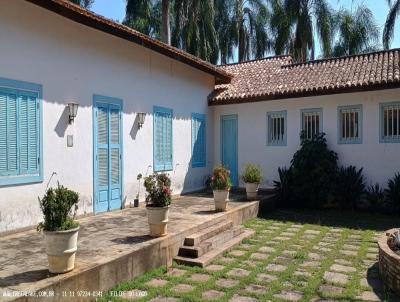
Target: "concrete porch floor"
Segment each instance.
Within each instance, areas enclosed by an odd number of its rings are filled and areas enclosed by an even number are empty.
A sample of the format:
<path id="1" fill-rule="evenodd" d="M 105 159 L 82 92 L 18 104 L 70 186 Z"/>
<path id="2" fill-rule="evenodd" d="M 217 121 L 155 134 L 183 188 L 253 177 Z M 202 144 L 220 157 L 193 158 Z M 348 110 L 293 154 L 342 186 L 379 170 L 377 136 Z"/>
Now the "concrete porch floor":
<path id="1" fill-rule="evenodd" d="M 50 274 L 47 269 L 47 257 L 45 253 L 42 235 L 33 230 L 7 236 L 0 238 L 0 301 L 86 301 L 94 300 L 97 291 L 107 291 L 122 281 L 129 280 L 153 268 L 171 264 L 184 238 L 207 225 L 212 221 L 230 219 L 237 225 L 250 218 L 257 216 L 259 201 L 243 202 L 245 196 L 232 193 L 227 212 L 219 213 L 214 212 L 214 205 L 212 196 L 200 193 L 196 194 L 185 195 L 174 201 L 171 207 L 168 228 L 169 235 L 161 238 L 153 238 L 148 235 L 148 228 L 146 212 L 144 206 L 137 208 L 131 208 L 80 219 L 81 228 L 79 233 L 78 250 L 76 259 L 75 270 L 67 274 L 57 275 Z M 74 291 L 76 296 L 78 290 L 85 292 L 88 297 L 71 297 L 69 291 Z M 20 294 L 24 293 L 22 297 L 11 296 Z M 55 297 L 46 297 L 54 292 Z"/>

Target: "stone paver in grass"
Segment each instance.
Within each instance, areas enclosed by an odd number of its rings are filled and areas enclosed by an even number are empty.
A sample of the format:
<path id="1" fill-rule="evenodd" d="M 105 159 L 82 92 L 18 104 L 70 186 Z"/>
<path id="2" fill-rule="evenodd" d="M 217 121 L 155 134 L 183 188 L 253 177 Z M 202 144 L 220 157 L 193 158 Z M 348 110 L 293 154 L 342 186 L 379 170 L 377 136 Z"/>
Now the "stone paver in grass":
<path id="1" fill-rule="evenodd" d="M 196 273 L 192 275 L 190 275 L 192 276 L 188 279 L 195 282 L 206 282 L 210 279 L 210 275 L 206 274 Z"/>
<path id="2" fill-rule="evenodd" d="M 308 258 L 311 260 L 321 260 L 325 257 L 317 253 L 310 252 L 308 255 Z"/>
<path id="3" fill-rule="evenodd" d="M 241 264 L 243 267 L 250 266 L 248 267 L 254 268 L 258 267 L 262 265 L 262 263 L 258 261 L 248 260 L 246 260 L 241 263 Z"/>
<path id="4" fill-rule="evenodd" d="M 225 257 L 221 257 L 220 259 L 219 257 L 219 261 L 222 263 L 226 264 L 230 264 L 234 262 L 235 260 L 236 259 Z"/>
<path id="5" fill-rule="evenodd" d="M 321 285 L 318 290 L 322 295 L 329 296 L 334 296 L 341 295 L 344 291 L 345 290 L 344 288 L 330 285 Z"/>
<path id="6" fill-rule="evenodd" d="M 291 232 L 283 232 L 282 231 L 281 236 L 290 237 L 295 236 L 293 235 L 296 235 Z"/>
<path id="7" fill-rule="evenodd" d="M 228 301 L 231 302 L 258 302 L 259 300 L 255 298 L 245 296 L 235 295 Z"/>
<path id="8" fill-rule="evenodd" d="M 377 260 L 377 256 L 378 257 L 376 253 L 367 253 L 366 258 L 369 259 L 373 260 Z"/>
<path id="9" fill-rule="evenodd" d="M 278 264 L 269 264 L 268 266 L 267 264 L 266 270 L 272 272 L 282 272 L 286 270 L 287 268 L 287 266 Z"/>
<path id="10" fill-rule="evenodd" d="M 205 269 L 210 272 L 217 272 L 222 270 L 225 269 L 225 266 L 221 265 L 213 264 L 209 265 L 205 268 Z"/>
<path id="11" fill-rule="evenodd" d="M 230 252 L 229 255 L 232 256 L 236 257 L 240 257 L 246 254 L 246 252 L 238 250 L 234 250 Z"/>
<path id="12" fill-rule="evenodd" d="M 217 285 L 224 288 L 231 288 L 236 286 L 240 283 L 239 282 L 238 280 L 229 279 L 221 278 L 223 279 L 219 279 L 216 281 L 216 285 Z"/>
<path id="13" fill-rule="evenodd" d="M 321 232 L 322 231 L 314 230 L 307 230 L 303 233 L 306 234 L 319 235 Z"/>
<path id="14" fill-rule="evenodd" d="M 357 269 L 351 266 L 346 266 L 338 264 L 333 264 L 330 268 L 331 271 L 346 273 L 353 273 L 357 271 Z"/>
<path id="15" fill-rule="evenodd" d="M 282 256 L 278 256 L 273 260 L 276 264 L 287 265 L 293 261 L 293 259 L 291 258 L 286 257 Z"/>
<path id="16" fill-rule="evenodd" d="M 297 255 L 297 251 L 291 250 L 284 250 L 283 252 L 282 250 L 282 255 L 283 255 L 287 257 L 295 257 Z"/>
<path id="17" fill-rule="evenodd" d="M 276 276 L 268 274 L 263 273 L 259 273 L 258 275 L 257 273 L 256 279 L 257 281 L 262 282 L 270 282 L 278 280 L 278 278 Z"/>
<path id="18" fill-rule="evenodd" d="M 355 250 L 355 251 L 359 250 L 360 246 L 347 244 L 344 244 L 342 247 L 342 249 L 347 250 Z"/>
<path id="19" fill-rule="evenodd" d="M 178 299 L 169 297 L 157 297 L 152 299 L 151 298 L 150 302 L 174 302 L 178 301 Z"/>
<path id="20" fill-rule="evenodd" d="M 239 248 L 246 250 L 248 250 L 252 248 L 254 246 L 250 244 L 244 244 L 244 243 L 240 245 Z"/>
<path id="21" fill-rule="evenodd" d="M 325 272 L 324 275 L 324 279 L 326 282 L 338 284 L 342 285 L 346 285 L 349 281 L 349 276 L 341 273 L 329 272 Z"/>
<path id="22" fill-rule="evenodd" d="M 352 262 L 344 259 L 335 259 L 334 262 L 341 265 L 350 266 L 353 264 Z"/>
<path id="23" fill-rule="evenodd" d="M 341 250 L 340 253 L 346 256 L 349 256 L 354 257 L 358 255 L 358 252 L 357 251 L 347 250 Z"/>
<path id="24" fill-rule="evenodd" d="M 272 247 L 266 246 L 262 246 L 258 251 L 262 253 L 272 253 L 276 251 L 276 249 Z"/>
<path id="25" fill-rule="evenodd" d="M 267 290 L 268 289 L 264 286 L 259 285 L 255 284 L 250 284 L 245 288 L 245 292 L 246 291 L 250 293 L 261 294 L 265 294 Z"/>
<path id="26" fill-rule="evenodd" d="M 251 259 L 260 260 L 266 260 L 269 256 L 267 254 L 261 253 L 252 253 L 250 257 Z"/>
<path id="27" fill-rule="evenodd" d="M 180 284 L 176 285 L 176 286 L 172 288 L 172 291 L 178 293 L 187 293 L 193 291 L 194 287 L 188 284 Z"/>
<path id="28" fill-rule="evenodd" d="M 309 272 L 305 271 L 298 270 L 300 271 L 296 271 L 292 274 L 295 276 L 308 278 L 312 276 L 313 275 Z"/>
<path id="29" fill-rule="evenodd" d="M 166 280 L 160 279 L 153 279 L 146 283 L 147 286 L 157 288 L 157 287 L 161 287 L 165 286 L 168 282 Z"/>
<path id="30" fill-rule="evenodd" d="M 301 292 L 297 291 L 282 291 L 281 293 L 277 294 L 274 295 L 275 298 L 282 299 L 288 301 L 298 301 L 302 299 L 303 295 Z"/>
<path id="31" fill-rule="evenodd" d="M 218 300 L 222 297 L 224 296 L 224 292 L 219 291 L 215 290 L 210 290 L 202 293 L 202 298 L 206 300 Z"/>
<path id="32" fill-rule="evenodd" d="M 233 277 L 238 277 L 240 278 L 245 277 L 246 277 L 251 273 L 247 270 L 245 270 L 240 268 L 236 268 L 231 270 L 227 273 L 228 276 Z"/>
<path id="33" fill-rule="evenodd" d="M 279 236 L 274 238 L 276 239 L 275 240 L 283 241 L 287 241 L 293 239 L 291 237 Z"/>
<path id="34" fill-rule="evenodd" d="M 177 268 L 173 268 L 173 269 L 168 271 L 166 274 L 167 276 L 178 277 L 179 277 L 185 274 L 186 272 L 186 270 L 179 269 Z"/>
<path id="35" fill-rule="evenodd" d="M 309 268 L 318 268 L 321 264 L 321 262 L 315 261 L 306 261 L 299 265 L 302 267 Z"/>

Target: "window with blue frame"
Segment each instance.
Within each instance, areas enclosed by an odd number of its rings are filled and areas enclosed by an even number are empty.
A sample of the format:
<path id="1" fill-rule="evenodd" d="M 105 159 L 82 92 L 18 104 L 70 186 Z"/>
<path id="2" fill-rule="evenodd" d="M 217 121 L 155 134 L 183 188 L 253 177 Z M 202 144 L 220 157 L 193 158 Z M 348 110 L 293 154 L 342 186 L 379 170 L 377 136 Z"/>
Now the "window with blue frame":
<path id="1" fill-rule="evenodd" d="M 303 133 L 305 139 L 311 139 L 322 132 L 322 108 L 318 108 L 316 109 L 305 109 L 301 110 L 301 125 Z"/>
<path id="2" fill-rule="evenodd" d="M 154 163 L 154 171 L 157 172 L 165 171 L 169 171 L 173 169 L 173 138 L 172 125 L 173 113 L 172 109 L 154 106 L 154 110 L 153 127 L 154 131 L 153 135 L 154 143 L 153 141 Z"/>
<path id="3" fill-rule="evenodd" d="M 42 181 L 41 156 L 41 114 L 40 112 L 41 86 L 39 85 L 4 79 L 0 78 L 0 185 L 10 185 Z"/>
<path id="4" fill-rule="evenodd" d="M 356 144 L 362 143 L 362 105 L 356 105 L 352 106 L 346 106 L 338 107 L 338 142 L 341 144 Z"/>
<path id="5" fill-rule="evenodd" d="M 287 142 L 287 110 L 283 111 L 267 112 L 267 145 L 272 146 L 286 146 Z"/>
<path id="6" fill-rule="evenodd" d="M 206 167 L 206 116 L 203 114 L 192 113 L 192 167 Z"/>
<path id="7" fill-rule="evenodd" d="M 393 102 L 391 103 L 384 103 L 380 104 L 380 143 L 400 143 L 400 102 Z"/>

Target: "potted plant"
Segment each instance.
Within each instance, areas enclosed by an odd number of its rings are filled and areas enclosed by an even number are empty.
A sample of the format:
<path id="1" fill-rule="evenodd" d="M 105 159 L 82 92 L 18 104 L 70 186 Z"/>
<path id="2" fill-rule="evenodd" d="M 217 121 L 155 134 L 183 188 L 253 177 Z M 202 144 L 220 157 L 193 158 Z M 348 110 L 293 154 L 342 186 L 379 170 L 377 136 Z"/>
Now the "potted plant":
<path id="1" fill-rule="evenodd" d="M 39 198 L 40 207 L 44 216 L 44 221 L 38 224 L 37 229 L 39 232 L 43 232 L 45 239 L 46 252 L 48 257 L 49 269 L 50 273 L 65 273 L 74 269 L 75 257 L 77 249 L 77 243 L 79 227 L 79 223 L 74 220 L 78 206 L 79 194 L 62 186 L 58 183 L 56 188 L 49 188 L 46 192 L 45 196 L 41 199 Z"/>
<path id="2" fill-rule="evenodd" d="M 142 174 L 140 172 L 137 176 L 137 179 L 139 183 L 138 190 L 138 192 L 135 199 L 134 200 L 134 207 L 139 207 L 139 203 L 140 191 L 140 183 L 142 178 Z"/>
<path id="3" fill-rule="evenodd" d="M 213 189 L 213 193 L 216 211 L 225 211 L 226 209 L 227 203 L 229 199 L 229 191 L 231 187 L 230 171 L 226 169 L 222 166 L 219 166 L 214 169 L 213 174 L 211 178 L 211 188 Z"/>
<path id="4" fill-rule="evenodd" d="M 258 166 L 254 164 L 246 164 L 244 172 L 242 176 L 242 179 L 245 184 L 246 190 L 247 200 L 254 200 L 257 198 L 257 194 L 259 187 L 259 186 L 263 179 L 262 172 L 259 166 Z"/>
<path id="5" fill-rule="evenodd" d="M 171 203 L 171 181 L 168 175 L 164 173 L 159 174 L 155 174 L 148 176 L 144 178 L 144 185 L 146 189 L 147 193 L 146 200 L 146 206 L 149 226 L 150 228 L 150 236 L 156 237 L 165 236 L 167 233 L 167 227 L 169 210 L 169 206 Z"/>

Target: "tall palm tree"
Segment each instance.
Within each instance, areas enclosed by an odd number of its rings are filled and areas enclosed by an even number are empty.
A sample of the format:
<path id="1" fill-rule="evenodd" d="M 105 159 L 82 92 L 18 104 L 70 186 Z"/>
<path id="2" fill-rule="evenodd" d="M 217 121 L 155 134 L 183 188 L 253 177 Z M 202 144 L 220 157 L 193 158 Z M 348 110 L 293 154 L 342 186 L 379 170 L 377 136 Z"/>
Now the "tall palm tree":
<path id="1" fill-rule="evenodd" d="M 168 0 L 162 0 L 162 23 L 161 40 L 166 43 L 171 45 L 170 23 L 170 1 Z"/>
<path id="2" fill-rule="evenodd" d="M 345 9 L 340 10 L 337 14 L 335 18 L 336 27 L 338 31 L 338 36 L 339 38 L 333 49 L 333 55 L 336 56 L 352 55 L 354 54 L 376 50 L 378 49 L 379 30 L 374 18 L 372 11 L 367 7 L 361 4 L 354 13 Z"/>
<path id="3" fill-rule="evenodd" d="M 159 17 L 159 9 L 160 11 L 159 3 L 155 3 L 151 0 L 127 0 L 126 9 L 126 13 L 125 18 L 123 24 L 128 26 L 142 33 L 155 38 L 159 36 L 160 32 L 161 23 Z"/>
<path id="4" fill-rule="evenodd" d="M 86 9 L 90 9 L 91 5 L 92 6 L 94 2 L 94 0 L 70 0 L 71 2 L 81 6 Z"/>
<path id="5" fill-rule="evenodd" d="M 333 12 L 326 0 L 273 0 L 273 6 L 279 10 L 273 13 L 271 27 L 275 37 L 274 49 L 279 52 L 276 54 L 282 54 L 286 49 L 291 49 L 295 60 L 304 62 L 315 57 L 315 48 L 316 44 L 315 37 L 315 33 L 320 41 L 322 50 L 324 56 L 329 56 L 332 51 L 331 47 L 333 38 Z"/>
<path id="6" fill-rule="evenodd" d="M 390 7 L 389 13 L 387 17 L 384 29 L 383 36 L 383 44 L 385 48 L 385 49 L 389 49 L 392 41 L 394 37 L 394 35 L 396 20 L 400 15 L 400 0 L 395 0 L 392 4 L 392 0 L 387 0 L 388 3 Z"/>
<path id="7" fill-rule="evenodd" d="M 218 51 L 217 34 L 214 25 L 215 14 L 214 13 L 213 0 L 175 0 L 173 9 L 174 19 L 174 25 L 172 35 L 172 45 L 185 50 L 192 54 L 210 62 L 215 63 L 218 61 Z"/>
<path id="8" fill-rule="evenodd" d="M 234 58 L 234 52 L 237 39 L 236 38 L 236 23 L 232 13 L 233 11 L 234 0 L 215 0 L 214 3 L 215 17 L 214 26 L 218 36 L 218 47 L 220 63 L 222 64 L 226 64 Z"/>

